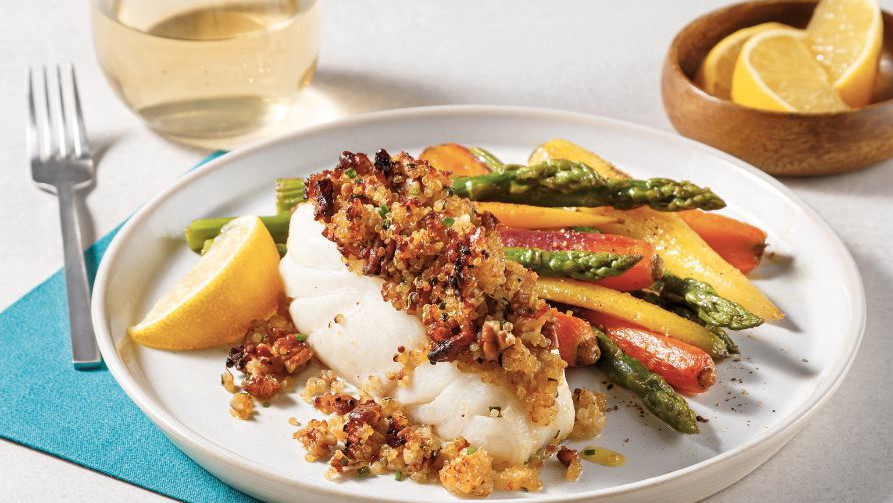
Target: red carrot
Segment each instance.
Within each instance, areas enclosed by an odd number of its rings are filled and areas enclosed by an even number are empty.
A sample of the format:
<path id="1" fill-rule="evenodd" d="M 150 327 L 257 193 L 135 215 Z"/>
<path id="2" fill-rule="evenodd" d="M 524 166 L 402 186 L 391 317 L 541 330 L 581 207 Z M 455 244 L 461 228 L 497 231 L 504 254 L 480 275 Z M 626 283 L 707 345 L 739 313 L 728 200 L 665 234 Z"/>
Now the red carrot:
<path id="1" fill-rule="evenodd" d="M 537 248 L 547 250 L 575 250 L 635 255 L 639 255 L 643 258 L 633 267 L 621 275 L 602 279 L 596 282 L 597 284 L 620 291 L 632 291 L 646 288 L 651 285 L 658 274 L 656 258 L 653 246 L 644 241 L 623 236 L 566 230 L 529 230 L 504 227 L 500 229 L 503 246 L 511 247 Z"/>

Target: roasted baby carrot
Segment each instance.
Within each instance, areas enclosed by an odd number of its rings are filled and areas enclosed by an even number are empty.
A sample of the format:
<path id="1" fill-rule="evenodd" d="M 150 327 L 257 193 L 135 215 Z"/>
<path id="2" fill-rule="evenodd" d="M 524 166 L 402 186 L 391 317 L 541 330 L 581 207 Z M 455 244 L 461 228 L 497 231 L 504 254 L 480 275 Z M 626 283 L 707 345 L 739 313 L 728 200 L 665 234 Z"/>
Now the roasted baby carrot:
<path id="1" fill-rule="evenodd" d="M 654 249 L 648 242 L 624 236 L 562 230 L 543 231 L 519 229 L 506 227 L 499 230 L 504 246 L 513 247 L 536 248 L 546 250 L 574 250 L 611 253 L 625 255 L 636 255 L 642 257 L 637 264 L 621 275 L 597 280 L 597 284 L 620 291 L 632 291 L 648 288 L 660 275 Z"/>
<path id="2" fill-rule="evenodd" d="M 473 176 L 485 174 L 491 172 L 486 163 L 480 159 L 466 147 L 455 143 L 447 143 L 428 147 L 419 155 L 419 160 L 423 160 L 428 162 L 434 167 L 439 170 L 451 172 L 453 176 Z"/>
<path id="3" fill-rule="evenodd" d="M 723 215 L 696 210 L 688 210 L 677 213 L 699 236 L 725 260 L 745 274 L 754 269 L 759 263 L 766 245 L 766 233 L 757 227 Z"/>
<path id="4" fill-rule="evenodd" d="M 581 366 L 592 365 L 596 363 L 600 355 L 599 347 L 595 336 L 589 323 L 577 317 L 563 313 L 557 310 L 553 310 L 555 332 L 561 357 L 571 366 Z"/>
<path id="5" fill-rule="evenodd" d="M 715 381 L 715 365 L 711 357 L 704 351 L 687 343 L 662 335 L 621 319 L 606 314 L 588 310 L 581 310 L 579 315 L 598 327 L 612 340 L 620 346 L 623 352 L 637 359 L 651 371 L 660 375 L 673 387 L 682 393 L 695 394 L 705 392 Z"/>

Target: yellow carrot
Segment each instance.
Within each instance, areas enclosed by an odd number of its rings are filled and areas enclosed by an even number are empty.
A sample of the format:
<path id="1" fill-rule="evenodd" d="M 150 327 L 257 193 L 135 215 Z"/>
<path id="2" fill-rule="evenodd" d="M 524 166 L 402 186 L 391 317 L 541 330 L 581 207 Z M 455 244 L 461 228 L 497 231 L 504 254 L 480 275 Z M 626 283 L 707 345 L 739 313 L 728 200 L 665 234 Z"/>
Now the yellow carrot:
<path id="1" fill-rule="evenodd" d="M 629 236 L 649 242 L 654 246 L 668 271 L 680 277 L 691 277 L 711 284 L 721 296 L 737 302 L 756 315 L 764 319 L 781 319 L 783 314 L 747 277 L 721 257 L 676 214 L 656 211 L 645 207 L 629 210 L 617 210 L 606 207 L 588 209 L 582 212 L 615 218 L 615 222 L 598 226 L 605 232 Z M 551 140 L 536 148 L 528 160 L 531 164 L 553 159 L 564 159 L 588 164 L 606 178 L 612 179 L 627 178 L 627 175 L 600 157 L 567 140 Z"/>
<path id="2" fill-rule="evenodd" d="M 554 208 L 495 202 L 477 202 L 477 207 L 481 210 L 485 210 L 494 214 L 501 223 L 510 227 L 532 229 L 556 228 L 578 226 L 585 226 L 600 227 L 610 223 L 617 222 L 615 218 L 597 214 L 580 212 L 572 209 Z"/>
<path id="3" fill-rule="evenodd" d="M 568 279 L 540 277 L 537 281 L 537 292 L 540 297 L 553 301 L 601 312 L 698 347 L 716 358 L 727 356 L 727 349 L 723 341 L 703 326 L 628 294 L 592 283 Z"/>
<path id="4" fill-rule="evenodd" d="M 574 143 L 563 139 L 552 139 L 537 147 L 530 156 L 528 160 L 528 164 L 535 164 L 552 159 L 564 159 L 585 164 L 596 170 L 603 177 L 609 179 L 627 179 L 632 177 L 606 160 L 594 153 L 585 149 Z"/>

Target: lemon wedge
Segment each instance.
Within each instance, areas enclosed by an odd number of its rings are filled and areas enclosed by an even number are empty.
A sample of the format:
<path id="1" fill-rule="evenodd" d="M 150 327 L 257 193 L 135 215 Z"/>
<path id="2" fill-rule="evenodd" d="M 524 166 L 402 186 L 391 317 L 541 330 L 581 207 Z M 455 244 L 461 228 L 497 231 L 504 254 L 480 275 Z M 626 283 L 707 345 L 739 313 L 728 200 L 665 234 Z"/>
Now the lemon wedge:
<path id="1" fill-rule="evenodd" d="M 783 28 L 787 25 L 774 22 L 769 22 L 737 30 L 724 38 L 711 49 L 701 65 L 694 81 L 707 92 L 712 95 L 722 99 L 730 99 L 731 95 L 732 79 L 736 62 L 742 47 L 747 40 L 754 35 L 772 29 Z"/>
<path id="2" fill-rule="evenodd" d="M 731 97 L 737 103 L 755 108 L 776 111 L 813 112 L 831 112 L 844 110 L 848 108 L 836 90 L 823 67 L 815 60 L 808 46 L 808 37 L 805 31 L 788 28 L 780 28 L 764 31 L 753 36 L 744 43 L 734 70 Z"/>
<path id="3" fill-rule="evenodd" d="M 278 270 L 279 256 L 273 238 L 257 216 L 243 216 L 233 220 L 225 226 L 208 251 L 185 277 L 170 291 L 160 298 L 141 322 L 127 330 L 132 339 L 147 346 L 169 350 L 184 350 L 199 349 L 236 342 L 241 338 L 254 320 L 265 319 L 275 312 L 282 285 Z"/>
<path id="4" fill-rule="evenodd" d="M 870 102 L 883 40 L 883 23 L 880 9 L 877 0 L 822 0 L 817 6 L 807 28 L 810 47 L 816 58 L 826 70 L 843 100 L 853 107 L 864 106 Z"/>

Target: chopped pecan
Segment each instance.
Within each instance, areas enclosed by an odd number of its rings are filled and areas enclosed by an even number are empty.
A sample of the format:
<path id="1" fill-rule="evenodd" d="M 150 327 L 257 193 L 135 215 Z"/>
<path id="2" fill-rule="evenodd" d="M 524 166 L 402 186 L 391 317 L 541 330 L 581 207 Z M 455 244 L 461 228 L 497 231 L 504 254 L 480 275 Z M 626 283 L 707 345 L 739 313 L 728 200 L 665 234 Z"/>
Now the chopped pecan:
<path id="1" fill-rule="evenodd" d="M 574 481 L 578 479 L 582 471 L 582 468 L 578 451 L 562 446 L 559 450 L 556 457 L 566 469 L 565 478 L 569 481 Z"/>
<path id="2" fill-rule="evenodd" d="M 352 396 L 342 393 L 327 393 L 315 398 L 314 405 L 317 409 L 324 413 L 329 414 L 337 413 L 343 415 L 350 413 L 358 405 L 358 400 Z"/>
<path id="3" fill-rule="evenodd" d="M 274 315 L 270 319 L 251 328 L 246 335 L 245 343 L 232 348 L 226 362 L 227 367 L 236 369 L 244 373 L 242 386 L 250 395 L 261 400 L 268 400 L 281 390 L 288 375 L 296 373 L 306 365 L 312 357 L 312 352 L 306 342 L 298 338 L 297 330 L 289 320 L 281 315 Z"/>
<path id="4" fill-rule="evenodd" d="M 315 199 L 316 203 L 314 206 L 314 214 L 316 218 L 323 218 L 328 219 L 333 215 L 335 210 L 334 203 L 334 186 L 331 180 L 325 179 L 315 180 L 315 184 L 309 194 Z"/>
<path id="5" fill-rule="evenodd" d="M 488 321 L 483 324 L 481 335 L 481 345 L 484 358 L 489 361 L 498 361 L 501 354 L 504 350 L 516 343 L 517 339 L 513 334 L 501 328 L 501 323 L 496 321 Z"/>
<path id="6" fill-rule="evenodd" d="M 251 376 L 243 381 L 242 386 L 245 391 L 253 397 L 262 400 L 269 400 L 279 392 L 282 386 L 279 380 L 273 376 L 269 375 L 260 375 L 258 376 Z"/>

